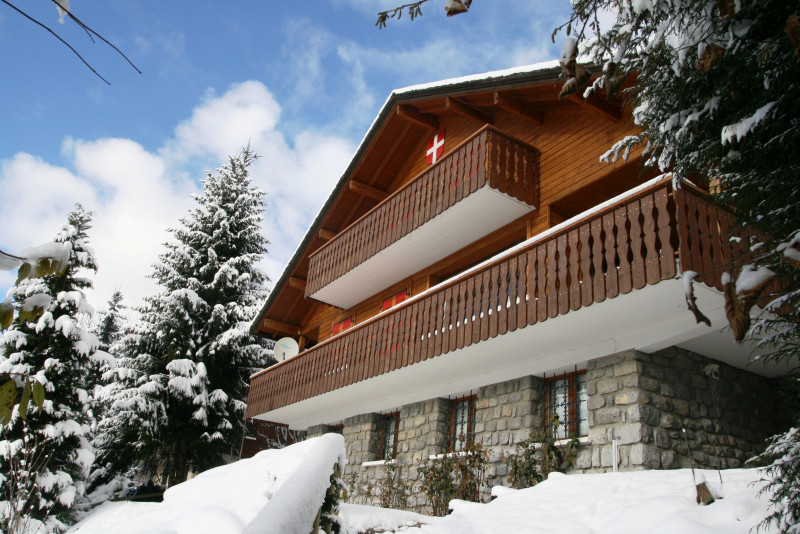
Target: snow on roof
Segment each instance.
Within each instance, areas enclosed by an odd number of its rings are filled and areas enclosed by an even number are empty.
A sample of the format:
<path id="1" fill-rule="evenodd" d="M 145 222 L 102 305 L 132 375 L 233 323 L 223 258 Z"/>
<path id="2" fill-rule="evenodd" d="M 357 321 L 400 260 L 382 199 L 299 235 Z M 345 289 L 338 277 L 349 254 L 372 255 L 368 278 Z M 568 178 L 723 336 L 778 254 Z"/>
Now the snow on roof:
<path id="1" fill-rule="evenodd" d="M 441 88 L 449 86 L 475 82 L 497 80 L 515 75 L 532 73 L 560 67 L 558 60 L 552 60 L 550 61 L 483 73 L 447 79 L 429 83 L 413 85 L 393 91 L 393 94 L 398 95 L 437 88 Z"/>

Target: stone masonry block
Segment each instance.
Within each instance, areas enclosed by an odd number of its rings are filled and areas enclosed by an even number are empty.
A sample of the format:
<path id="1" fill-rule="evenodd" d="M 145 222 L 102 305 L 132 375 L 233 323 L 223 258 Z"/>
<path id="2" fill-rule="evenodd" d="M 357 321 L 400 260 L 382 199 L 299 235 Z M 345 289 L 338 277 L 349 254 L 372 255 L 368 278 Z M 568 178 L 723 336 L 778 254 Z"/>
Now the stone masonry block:
<path id="1" fill-rule="evenodd" d="M 602 394 L 613 393 L 619 390 L 620 385 L 618 380 L 614 379 L 609 379 L 601 379 L 596 381 L 596 388 L 598 393 Z"/>

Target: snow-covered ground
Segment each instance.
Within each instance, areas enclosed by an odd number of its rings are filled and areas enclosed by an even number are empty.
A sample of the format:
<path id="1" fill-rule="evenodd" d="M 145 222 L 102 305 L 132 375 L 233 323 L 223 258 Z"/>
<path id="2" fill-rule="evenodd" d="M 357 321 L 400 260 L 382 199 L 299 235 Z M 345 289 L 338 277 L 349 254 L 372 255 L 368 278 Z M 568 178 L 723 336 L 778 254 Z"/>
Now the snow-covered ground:
<path id="1" fill-rule="evenodd" d="M 675 533 L 688 534 L 711 533 L 747 533 L 767 515 L 768 499 L 759 495 L 759 472 L 753 469 L 725 470 L 719 474 L 715 471 L 698 471 L 718 500 L 709 506 L 697 506 L 691 469 L 667 471 L 647 471 L 582 475 L 552 474 L 548 480 L 532 488 L 517 491 L 496 487 L 497 498 L 489 504 L 454 502 L 452 515 L 440 518 L 361 505 L 343 504 L 339 512 L 344 534 L 359 534 L 371 527 L 377 531 L 392 529 L 410 534 L 605 533 Z M 109 502 L 99 507 L 70 531 L 76 534 L 136 533 L 163 534 L 242 533 L 251 522 L 260 532 L 285 534 L 295 529 L 277 525 L 291 516 L 290 510 L 304 510 L 308 494 L 317 493 L 320 485 L 311 480 L 326 480 L 333 462 L 342 456 L 343 440 L 329 434 L 278 450 L 265 451 L 252 458 L 208 471 L 167 491 L 163 503 Z M 279 510 L 270 512 L 267 503 L 280 501 Z M 308 532 L 310 528 L 296 524 L 297 532 Z"/>

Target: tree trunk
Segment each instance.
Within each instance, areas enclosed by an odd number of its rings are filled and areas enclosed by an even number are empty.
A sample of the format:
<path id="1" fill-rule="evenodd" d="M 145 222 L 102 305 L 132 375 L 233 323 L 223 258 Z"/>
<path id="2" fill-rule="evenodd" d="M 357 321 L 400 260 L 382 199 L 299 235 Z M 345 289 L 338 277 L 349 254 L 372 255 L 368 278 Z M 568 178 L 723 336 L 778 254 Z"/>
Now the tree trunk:
<path id="1" fill-rule="evenodd" d="M 176 484 L 183 482 L 187 479 L 188 473 L 187 447 L 185 442 L 181 440 L 174 443 L 168 471 L 167 487 L 171 487 Z"/>

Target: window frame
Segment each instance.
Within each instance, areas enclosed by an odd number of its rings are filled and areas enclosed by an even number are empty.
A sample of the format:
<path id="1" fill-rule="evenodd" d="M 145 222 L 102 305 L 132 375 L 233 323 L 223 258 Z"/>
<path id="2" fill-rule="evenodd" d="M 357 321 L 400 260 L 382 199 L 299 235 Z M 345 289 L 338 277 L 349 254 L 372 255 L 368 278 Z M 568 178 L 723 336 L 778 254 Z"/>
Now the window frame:
<path id="1" fill-rule="evenodd" d="M 352 315 L 338 322 L 333 324 L 331 328 L 331 336 L 334 336 L 343 332 L 348 329 L 353 327 L 355 323 Z"/>
<path id="2" fill-rule="evenodd" d="M 408 289 L 404 289 L 396 294 L 386 298 L 382 299 L 379 312 L 383 312 L 391 309 L 404 301 L 409 298 L 410 295 Z"/>
<path id="3" fill-rule="evenodd" d="M 391 461 L 397 458 L 398 445 L 399 423 L 399 411 L 381 415 L 377 459 L 384 461 Z M 387 457 L 387 452 L 388 448 L 386 442 L 387 438 L 386 431 L 388 426 L 394 423 L 392 451 L 391 457 Z"/>
<path id="4" fill-rule="evenodd" d="M 545 425 L 546 435 L 558 439 L 570 439 L 574 437 L 578 438 L 588 436 L 588 391 L 584 400 L 580 400 L 578 393 L 579 389 L 578 382 L 588 384 L 587 377 L 587 371 L 584 369 L 553 376 L 545 379 L 545 397 L 544 401 L 545 413 Z M 560 425 L 564 428 L 562 436 L 560 431 L 554 434 L 552 424 L 551 415 L 554 411 L 551 398 L 554 382 L 567 380 L 567 398 L 566 407 L 568 411 L 567 421 L 559 421 Z M 580 433 L 581 421 L 586 421 L 586 433 Z"/>
<path id="5" fill-rule="evenodd" d="M 455 399 L 451 399 L 450 404 L 448 428 L 448 438 L 447 453 L 461 452 L 475 443 L 475 430 L 476 406 L 477 394 L 460 397 Z M 466 423 L 467 429 L 467 434 L 464 441 L 459 440 L 459 436 L 455 435 L 457 424 L 455 419 L 458 404 L 467 403 L 467 419 Z M 459 449 L 456 448 L 457 443 L 462 443 Z"/>

